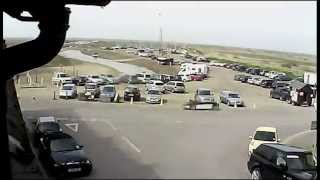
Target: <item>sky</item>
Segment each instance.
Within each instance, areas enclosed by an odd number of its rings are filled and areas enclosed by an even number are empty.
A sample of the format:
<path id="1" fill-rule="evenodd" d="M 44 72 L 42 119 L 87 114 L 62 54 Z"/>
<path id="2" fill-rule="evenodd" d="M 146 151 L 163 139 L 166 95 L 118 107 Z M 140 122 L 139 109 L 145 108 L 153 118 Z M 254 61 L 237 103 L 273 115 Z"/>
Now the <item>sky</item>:
<path id="1" fill-rule="evenodd" d="M 291 2 L 287 1 L 279 2 L 274 1 L 266 2 L 256 2 L 250 1 L 246 2 L 232 1 L 215 2 L 205 1 L 200 2 L 192 1 L 178 1 L 174 2 L 164 1 L 112 1 L 109 5 L 103 8 L 91 6 L 84 6 L 68 5 L 71 9 L 70 26 L 67 37 L 118 39 L 143 40 L 149 40 L 158 41 L 160 38 L 160 28 L 162 29 L 164 41 L 229 46 L 274 50 L 300 53 L 304 53 L 316 55 L 317 43 L 316 10 L 316 1 L 300 2 Z M 37 27 L 37 23 L 23 22 L 18 21 L 4 14 L 3 18 L 4 22 L 4 37 L 36 37 L 39 32 Z"/>

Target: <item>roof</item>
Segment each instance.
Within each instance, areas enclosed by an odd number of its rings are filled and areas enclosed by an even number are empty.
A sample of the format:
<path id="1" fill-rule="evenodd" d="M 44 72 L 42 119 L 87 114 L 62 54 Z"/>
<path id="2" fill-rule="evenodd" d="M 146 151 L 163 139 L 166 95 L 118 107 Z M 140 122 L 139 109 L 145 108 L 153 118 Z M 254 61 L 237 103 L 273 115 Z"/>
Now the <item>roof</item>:
<path id="1" fill-rule="evenodd" d="M 287 153 L 301 153 L 310 152 L 310 151 L 297 147 L 284 144 L 276 143 L 263 143 L 265 144 L 260 144 L 262 145 L 274 148 Z"/>
<path id="2" fill-rule="evenodd" d="M 206 88 L 199 88 L 196 90 L 203 91 L 212 91 L 210 89 Z"/>
<path id="3" fill-rule="evenodd" d="M 54 117 L 53 116 L 49 116 L 47 117 L 39 117 L 39 122 L 55 122 L 56 121 Z"/>
<path id="4" fill-rule="evenodd" d="M 306 86 L 308 85 L 304 83 L 296 80 L 292 80 L 294 81 L 291 81 L 290 86 L 294 89 L 301 89 L 305 87 Z"/>
<path id="5" fill-rule="evenodd" d="M 62 86 L 75 86 L 75 84 L 70 83 L 69 84 L 65 84 Z"/>
<path id="6" fill-rule="evenodd" d="M 276 132 L 276 128 L 272 127 L 259 127 L 255 130 L 258 131 L 263 131 L 272 132 Z"/>

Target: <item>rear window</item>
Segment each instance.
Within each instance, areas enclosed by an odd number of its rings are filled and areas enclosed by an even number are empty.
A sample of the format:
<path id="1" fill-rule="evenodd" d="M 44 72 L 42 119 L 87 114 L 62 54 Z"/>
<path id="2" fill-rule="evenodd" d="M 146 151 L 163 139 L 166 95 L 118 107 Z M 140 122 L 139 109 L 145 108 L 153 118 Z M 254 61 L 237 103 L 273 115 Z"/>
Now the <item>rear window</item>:
<path id="1" fill-rule="evenodd" d="M 154 84 L 160 86 L 164 84 L 162 82 L 158 82 Z"/>
<path id="2" fill-rule="evenodd" d="M 103 92 L 114 92 L 114 87 L 104 87 L 103 90 Z"/>
<path id="3" fill-rule="evenodd" d="M 297 155 L 287 155 L 287 161 L 288 169 L 295 170 L 314 170 L 315 168 L 315 164 L 313 159 L 312 154 L 301 154 Z"/>
<path id="4" fill-rule="evenodd" d="M 63 85 L 62 90 L 72 90 L 73 88 L 73 86 L 64 86 Z"/>
<path id="5" fill-rule="evenodd" d="M 178 83 L 175 85 L 179 86 L 184 87 L 184 84 L 182 83 Z"/>
<path id="6" fill-rule="evenodd" d="M 275 133 L 273 132 L 261 131 L 257 131 L 254 137 L 255 140 L 266 141 L 275 141 Z"/>
<path id="7" fill-rule="evenodd" d="M 240 98 L 239 94 L 229 94 L 229 96 L 227 97 L 232 98 Z"/>
<path id="8" fill-rule="evenodd" d="M 200 95 L 211 95 L 211 91 L 209 90 L 202 90 L 197 93 Z"/>
<path id="9" fill-rule="evenodd" d="M 146 78 L 150 78 L 152 76 L 150 75 L 145 75 Z"/>

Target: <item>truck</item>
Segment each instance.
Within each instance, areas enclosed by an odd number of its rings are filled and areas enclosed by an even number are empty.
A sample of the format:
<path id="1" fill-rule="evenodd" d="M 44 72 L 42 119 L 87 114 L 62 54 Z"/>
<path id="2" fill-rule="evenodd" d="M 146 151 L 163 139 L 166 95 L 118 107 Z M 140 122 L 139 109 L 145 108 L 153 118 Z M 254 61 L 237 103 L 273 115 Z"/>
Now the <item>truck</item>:
<path id="1" fill-rule="evenodd" d="M 201 63 L 182 63 L 180 67 L 180 72 L 179 70 L 178 75 L 184 75 L 201 74 L 205 74 L 203 75 L 207 76 L 209 72 L 209 66 L 207 64 Z"/>
<path id="2" fill-rule="evenodd" d="M 304 72 L 304 83 L 307 84 L 311 85 L 312 86 L 316 86 L 317 82 L 317 75 L 316 73 L 308 72 Z"/>
<path id="3" fill-rule="evenodd" d="M 67 74 L 63 72 L 55 72 L 53 75 L 52 79 L 52 83 L 55 84 L 61 85 L 66 84 L 72 84 L 73 78 L 71 77 Z"/>

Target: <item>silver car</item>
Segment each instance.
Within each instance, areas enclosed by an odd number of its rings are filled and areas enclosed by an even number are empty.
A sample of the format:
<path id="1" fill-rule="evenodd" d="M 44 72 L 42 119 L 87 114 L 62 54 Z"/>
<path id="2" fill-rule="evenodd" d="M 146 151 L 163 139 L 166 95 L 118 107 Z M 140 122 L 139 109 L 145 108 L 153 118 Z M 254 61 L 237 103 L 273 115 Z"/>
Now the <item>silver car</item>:
<path id="1" fill-rule="evenodd" d="M 210 103 L 214 103 L 214 96 L 213 91 L 209 90 L 211 89 L 202 88 L 198 88 L 196 91 L 195 96 L 195 101 L 198 103 L 203 103 L 201 104 Z"/>
<path id="2" fill-rule="evenodd" d="M 157 104 L 161 103 L 161 91 L 159 89 L 153 88 L 155 89 L 151 89 L 147 91 L 146 98 L 146 103 Z"/>
<path id="3" fill-rule="evenodd" d="M 109 98 L 111 102 L 115 101 L 116 91 L 116 89 L 114 85 L 106 85 L 102 87 L 101 88 L 101 92 L 100 97 L 101 99 L 105 98 Z"/>
<path id="4" fill-rule="evenodd" d="M 183 82 L 179 81 L 170 81 L 164 85 L 165 90 L 172 92 L 176 92 L 183 93 L 185 92 L 185 86 Z"/>
<path id="5" fill-rule="evenodd" d="M 244 106 L 244 102 L 243 101 L 240 97 L 239 93 L 234 92 L 230 91 L 222 91 L 220 95 L 220 101 L 223 103 L 227 104 L 229 106 L 234 106 L 236 102 L 237 107 L 238 106 Z"/>

